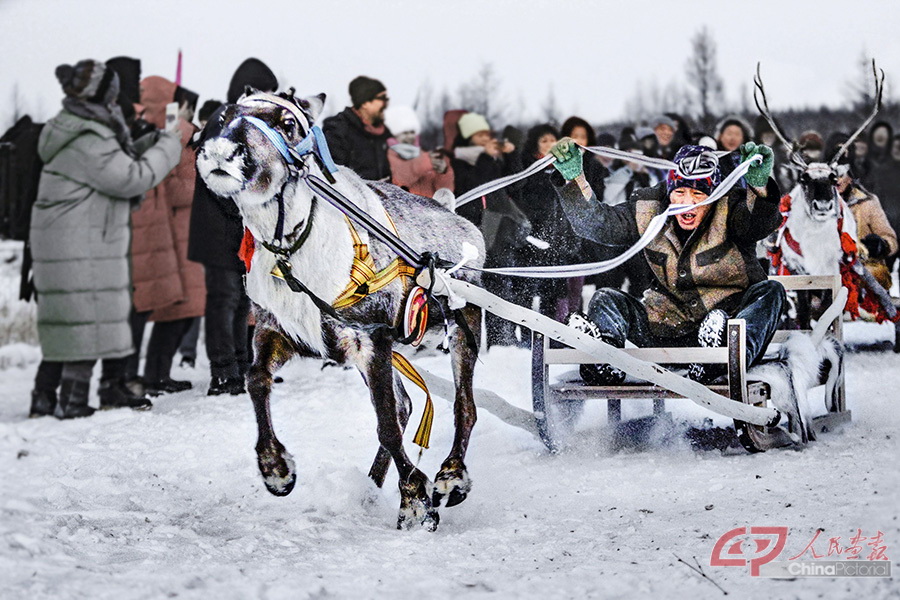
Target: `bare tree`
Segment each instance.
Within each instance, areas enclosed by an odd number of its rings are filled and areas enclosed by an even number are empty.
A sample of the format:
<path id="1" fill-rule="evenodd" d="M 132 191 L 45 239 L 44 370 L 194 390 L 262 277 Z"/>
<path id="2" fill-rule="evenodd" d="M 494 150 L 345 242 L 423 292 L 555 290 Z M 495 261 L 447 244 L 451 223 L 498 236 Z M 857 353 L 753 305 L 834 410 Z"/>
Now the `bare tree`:
<path id="1" fill-rule="evenodd" d="M 724 101 L 723 82 L 718 72 L 715 42 L 708 28 L 704 25 L 692 38 L 692 54 L 688 59 L 686 65 L 686 73 L 689 85 L 694 88 L 695 113 L 703 130 L 710 130 L 714 124 L 716 111 L 721 107 Z"/>
<path id="2" fill-rule="evenodd" d="M 491 63 L 484 63 L 474 78 L 460 86 L 458 94 L 461 108 L 481 114 L 488 120 L 492 127 L 496 128 L 506 122 L 507 108 L 500 90 L 501 82 Z"/>
<path id="3" fill-rule="evenodd" d="M 540 116 L 541 122 L 549 124 L 555 127 L 559 127 L 561 118 L 560 113 L 560 109 L 557 100 L 552 82 L 548 87 L 548 93 L 546 98 L 540 108 Z"/>

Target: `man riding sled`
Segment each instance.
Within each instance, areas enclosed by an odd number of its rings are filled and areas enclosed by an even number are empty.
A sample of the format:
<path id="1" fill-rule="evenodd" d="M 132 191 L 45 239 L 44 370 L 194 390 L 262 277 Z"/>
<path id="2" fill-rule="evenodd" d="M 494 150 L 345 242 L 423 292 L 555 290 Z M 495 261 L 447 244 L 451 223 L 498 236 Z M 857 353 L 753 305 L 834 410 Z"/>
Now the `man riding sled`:
<path id="1" fill-rule="evenodd" d="M 756 257 L 756 243 L 778 228 L 781 221 L 778 184 L 771 177 L 774 152 L 767 146 L 748 143 L 740 147 L 742 162 L 760 154 L 762 162 L 750 167 L 742 181 L 716 203 L 702 205 L 667 220 L 662 230 L 642 250 L 653 275 L 651 286 L 640 300 L 618 289 L 600 288 L 591 299 L 586 316 L 576 313 L 569 317 L 569 324 L 621 349 L 627 339 L 639 347 L 716 347 L 725 345 L 725 329 L 729 317 L 746 320 L 747 366 L 759 362 L 778 325 L 785 302 L 785 290 L 780 283 L 767 280 L 766 273 Z M 679 168 L 668 173 L 666 180 L 653 187 L 636 190 L 627 202 L 611 207 L 598 200 L 583 175 L 581 152 L 570 138 L 561 139 L 552 149 L 557 169 L 566 181 L 556 188 L 565 212 L 577 236 L 624 251 L 636 243 L 654 217 L 666 211 L 669 205 L 698 205 L 708 198 L 723 179 L 716 156 L 707 147 L 687 145 L 680 149 L 673 160 Z M 619 384 L 625 379 L 625 373 L 608 365 L 581 365 L 581 376 L 592 385 Z M 722 365 L 691 365 L 687 376 L 706 384 L 725 374 Z"/>

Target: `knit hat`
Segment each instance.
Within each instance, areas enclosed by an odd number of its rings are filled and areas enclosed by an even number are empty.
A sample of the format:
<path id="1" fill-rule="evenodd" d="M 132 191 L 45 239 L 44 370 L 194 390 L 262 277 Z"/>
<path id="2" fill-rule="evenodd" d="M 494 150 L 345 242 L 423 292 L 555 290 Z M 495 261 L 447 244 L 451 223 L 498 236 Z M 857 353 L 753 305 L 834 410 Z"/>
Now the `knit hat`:
<path id="1" fill-rule="evenodd" d="M 257 58 L 247 58 L 236 70 L 230 82 L 227 97 L 227 102 L 234 105 L 244 93 L 246 86 L 251 86 L 256 89 L 265 92 L 274 92 L 278 87 L 278 80 L 270 68 Z"/>
<path id="2" fill-rule="evenodd" d="M 458 121 L 458 125 L 461 136 L 466 140 L 476 133 L 482 131 L 486 131 L 490 132 L 490 125 L 484 116 L 473 112 L 469 112 L 462 116 Z"/>
<path id="3" fill-rule="evenodd" d="M 669 171 L 666 181 L 667 195 L 676 189 L 684 187 L 696 189 L 708 195 L 721 183 L 721 173 L 717 158 L 708 147 L 691 145 L 685 145 L 675 154 L 674 161 L 679 168 Z M 709 175 L 696 179 L 690 178 L 688 176 L 705 174 Z"/>
<path id="4" fill-rule="evenodd" d="M 801 149 L 810 150 L 824 150 L 824 141 L 821 136 L 816 131 L 808 130 L 802 134 L 798 140 L 798 144 Z"/>
<path id="5" fill-rule="evenodd" d="M 390 131 L 396 135 L 411 131 L 418 134 L 421 128 L 419 120 L 415 112 L 411 107 L 405 106 L 393 106 L 386 109 L 385 114 L 385 123 Z"/>
<path id="6" fill-rule="evenodd" d="M 79 100 L 97 104 L 107 105 L 117 98 L 119 91 L 119 80 L 114 70 L 107 67 L 104 63 L 90 59 L 79 61 L 74 67 L 66 64 L 57 67 L 55 73 L 66 95 Z"/>
<path id="7" fill-rule="evenodd" d="M 385 87 L 379 80 L 363 76 L 358 76 L 349 83 L 349 92 L 352 104 L 354 108 L 358 108 L 367 102 L 372 100 L 380 93 L 386 91 Z"/>
<path id="8" fill-rule="evenodd" d="M 677 130 L 677 125 L 674 120 L 669 117 L 665 115 L 660 115 L 649 121 L 649 125 L 655 130 L 658 126 L 663 125 L 668 126 L 674 130 Z"/>

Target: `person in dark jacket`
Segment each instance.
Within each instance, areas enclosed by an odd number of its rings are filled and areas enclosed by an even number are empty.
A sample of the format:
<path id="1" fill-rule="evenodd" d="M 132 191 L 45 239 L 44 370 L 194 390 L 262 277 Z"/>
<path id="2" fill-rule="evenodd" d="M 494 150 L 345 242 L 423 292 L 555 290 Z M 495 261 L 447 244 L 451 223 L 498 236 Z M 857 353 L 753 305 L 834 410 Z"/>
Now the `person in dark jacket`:
<path id="1" fill-rule="evenodd" d="M 385 86 L 378 80 L 363 76 L 359 76 L 350 82 L 349 89 L 352 105 L 346 108 L 340 113 L 324 120 L 323 129 L 332 157 L 337 164 L 350 168 L 364 179 L 388 181 L 391 175 L 387 154 L 389 138 L 394 137 L 384 123 L 384 113 L 389 101 Z"/>
<path id="2" fill-rule="evenodd" d="M 872 184 L 872 192 L 878 196 L 891 227 L 896 231 L 900 231 L 900 134 L 893 138 L 890 155 L 873 169 L 871 180 Z M 889 257 L 889 268 L 893 271 L 893 265 L 896 258 L 896 254 Z"/>
<path id="3" fill-rule="evenodd" d="M 570 318 L 570 324 L 592 334 L 617 347 L 623 347 L 626 339 L 640 346 L 723 346 L 725 326 L 729 317 L 744 318 L 747 323 L 747 365 L 757 363 L 777 327 L 785 301 L 785 291 L 779 282 L 769 281 L 755 254 L 755 244 L 776 229 L 782 220 L 779 211 L 780 190 L 771 175 L 774 155 L 769 147 L 748 143 L 740 148 L 744 160 L 759 153 L 764 160 L 745 175 L 747 189 L 735 188 L 718 203 L 702 205 L 668 220 L 663 229 L 642 251 L 653 273 L 653 283 L 641 301 L 616 289 L 600 289 L 592 297 L 587 315 Z M 680 169 L 669 172 L 665 182 L 635 192 L 627 203 L 611 207 L 599 202 L 583 178 L 579 153 L 571 141 L 563 139 L 551 151 L 557 158 L 556 167 L 567 181 L 557 192 L 575 232 L 580 236 L 626 250 L 638 241 L 653 217 L 664 212 L 670 204 L 699 205 L 721 181 L 721 172 L 713 154 L 703 146 L 683 146 L 674 158 Z M 581 374 L 594 383 L 616 383 L 624 380 L 624 373 L 607 365 L 584 365 Z M 701 365 L 691 365 L 689 376 L 705 383 L 720 375 Z M 691 171 L 704 163 L 705 172 Z"/>
<path id="4" fill-rule="evenodd" d="M 549 176 L 555 172 L 549 165 L 545 170 L 526 179 L 521 190 L 521 198 L 518 204 L 531 223 L 533 237 L 547 243 L 547 247 L 525 244 L 521 251 L 521 262 L 526 266 L 539 266 L 569 264 L 579 262 L 581 244 L 572 241 L 575 237 L 558 201 Z M 580 296 L 584 278 L 574 278 L 578 280 L 572 284 L 574 301 L 570 309 L 569 279 L 540 279 L 528 280 L 532 283 L 525 305 L 530 307 L 532 296 L 538 296 L 540 311 L 543 315 L 562 321 L 571 311 L 581 309 Z M 522 153 L 523 168 L 527 168 L 548 154 L 549 150 L 558 139 L 557 131 L 550 124 L 536 125 L 528 131 Z M 598 162 L 585 155 L 584 160 L 585 165 Z"/>
<path id="5" fill-rule="evenodd" d="M 245 265 L 237 256 L 244 233 L 241 217 L 237 207 L 231 199 L 218 197 L 210 191 L 198 174 L 196 181 L 189 228 L 188 259 L 204 265 L 207 294 L 205 312 L 206 326 L 205 330 L 207 355 L 210 361 L 211 379 L 208 395 L 230 394 L 235 395 L 245 393 L 244 378 L 250 364 L 247 351 L 249 302 L 244 285 Z M 227 98 L 229 105 L 238 102 L 247 85 L 264 92 L 275 92 L 279 83 L 270 68 L 256 58 L 249 58 L 239 66 L 230 83 Z M 197 142 L 197 148 L 207 139 L 219 134 L 222 127 L 219 117 L 226 107 L 227 103 L 211 115 Z"/>
<path id="6" fill-rule="evenodd" d="M 453 110 L 445 114 L 445 134 L 448 129 L 448 122 L 458 117 L 453 128 L 456 132 L 452 152 L 452 166 L 455 177 L 455 190 L 458 197 L 483 184 L 521 170 L 521 155 L 510 141 L 496 139 L 486 118 L 474 112 L 467 112 L 460 115 Z M 532 225 L 517 204 L 522 184 L 516 184 L 477 199 L 457 208 L 457 213 L 477 225 L 485 238 L 486 267 L 513 266 L 521 260 L 521 250 Z M 515 336 L 515 325 L 488 313 L 485 318 L 487 345 L 515 345 L 519 343 Z M 501 277 L 488 274 L 483 279 L 486 289 L 512 302 L 521 302 L 524 286 L 508 277 Z M 529 343 L 523 337 L 522 344 Z"/>
<path id="7" fill-rule="evenodd" d="M 868 139 L 868 152 L 871 160 L 875 166 L 879 165 L 890 158 L 892 140 L 894 136 L 892 125 L 885 121 L 878 121 L 870 127 Z"/>

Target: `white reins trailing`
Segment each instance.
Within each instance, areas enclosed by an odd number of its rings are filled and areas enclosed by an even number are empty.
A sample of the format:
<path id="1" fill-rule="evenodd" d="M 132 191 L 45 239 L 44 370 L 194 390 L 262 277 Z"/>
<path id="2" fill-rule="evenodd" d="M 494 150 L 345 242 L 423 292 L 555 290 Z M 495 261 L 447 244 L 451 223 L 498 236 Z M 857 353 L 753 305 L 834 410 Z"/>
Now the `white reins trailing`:
<path id="1" fill-rule="evenodd" d="M 701 203 L 690 205 L 669 205 L 666 210 L 651 220 L 646 231 L 634 245 L 615 258 L 597 262 L 557 266 L 513 267 L 485 268 L 480 271 L 506 276 L 540 278 L 563 278 L 587 276 L 609 271 L 623 264 L 639 252 L 663 230 L 667 217 L 693 211 L 697 207 L 713 203 L 724 197 L 753 166 L 761 163 L 763 157 L 756 155 L 738 165 L 716 188 L 710 196 Z M 629 152 L 606 147 L 580 147 L 587 151 L 602 156 L 630 161 L 652 167 L 675 171 L 684 179 L 700 179 L 710 177 L 718 167 L 718 157 L 730 153 L 710 151 L 684 159 L 678 164 L 664 159 L 648 157 Z M 499 190 L 539 172 L 555 162 L 555 157 L 548 155 L 521 172 L 498 179 L 478 187 L 460 197 L 457 201 L 457 208 L 475 199 Z"/>

